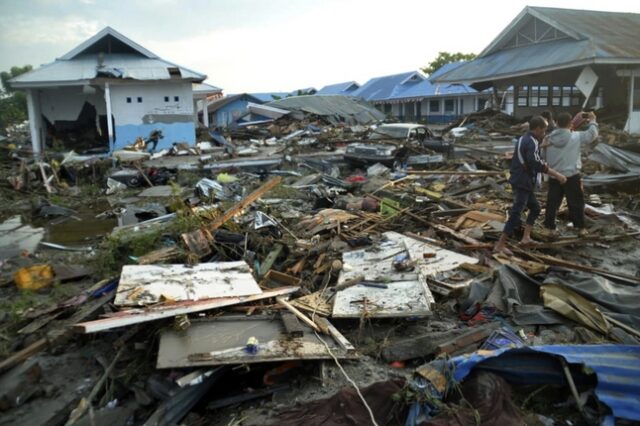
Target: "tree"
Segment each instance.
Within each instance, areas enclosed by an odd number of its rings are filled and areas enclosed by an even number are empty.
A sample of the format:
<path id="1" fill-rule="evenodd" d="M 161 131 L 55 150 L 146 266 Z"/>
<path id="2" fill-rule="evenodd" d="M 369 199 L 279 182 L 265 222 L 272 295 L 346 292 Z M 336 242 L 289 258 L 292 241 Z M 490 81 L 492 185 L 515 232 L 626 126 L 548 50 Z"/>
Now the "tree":
<path id="1" fill-rule="evenodd" d="M 441 68 L 443 66 L 450 63 L 461 61 L 467 61 L 475 59 L 477 55 L 473 53 L 467 53 L 467 54 L 459 52 L 454 53 L 446 52 L 439 52 L 438 56 L 432 62 L 431 60 L 425 68 L 421 68 L 424 73 L 429 75 Z"/>
<path id="2" fill-rule="evenodd" d="M 9 72 L 6 71 L 0 72 L 0 79 L 2 86 L 0 93 L 0 131 L 4 132 L 8 126 L 18 124 L 28 119 L 26 97 L 24 92 L 12 89 L 9 82 L 10 79 L 32 70 L 32 65 L 26 65 L 22 67 L 15 66 L 11 68 Z"/>

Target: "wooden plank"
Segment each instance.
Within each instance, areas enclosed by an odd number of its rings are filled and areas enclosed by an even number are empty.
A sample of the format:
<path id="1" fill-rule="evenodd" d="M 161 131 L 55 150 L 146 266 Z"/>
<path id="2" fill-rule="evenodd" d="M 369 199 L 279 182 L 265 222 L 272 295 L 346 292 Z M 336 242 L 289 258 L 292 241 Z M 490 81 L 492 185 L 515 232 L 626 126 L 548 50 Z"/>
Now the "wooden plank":
<path id="1" fill-rule="evenodd" d="M 283 285 L 288 285 L 299 286 L 302 281 L 301 279 L 281 272 L 271 269 L 265 274 L 265 279 L 279 283 Z"/>
<path id="2" fill-rule="evenodd" d="M 12 367 L 23 361 L 33 355 L 50 346 L 52 346 L 70 336 L 72 332 L 69 326 L 88 317 L 93 314 L 112 299 L 114 292 L 112 291 L 92 301 L 88 302 L 68 319 L 62 322 L 60 326 L 48 333 L 46 337 L 40 339 L 20 351 L 17 352 L 0 362 L 0 372 Z"/>
<path id="3" fill-rule="evenodd" d="M 334 339 L 340 346 L 343 349 L 349 354 L 352 354 L 356 352 L 355 348 L 326 318 L 322 317 L 315 317 L 314 319 L 315 321 L 325 334 L 331 335 Z"/>
<path id="4" fill-rule="evenodd" d="M 272 267 L 278 257 L 281 253 L 284 247 L 281 243 L 276 243 L 265 259 L 260 266 L 260 275 L 261 277 L 265 275 L 267 271 L 271 270 Z"/>
<path id="5" fill-rule="evenodd" d="M 246 208 L 257 200 L 270 190 L 281 183 L 283 177 L 279 176 L 276 176 L 257 189 L 242 200 L 229 209 L 223 214 L 212 222 L 201 229 L 201 231 L 207 231 L 210 233 L 216 230 L 226 223 L 230 219 L 239 214 Z"/>
<path id="6" fill-rule="evenodd" d="M 179 315 L 200 312 L 218 308 L 246 303 L 278 296 L 292 294 L 299 290 L 299 287 L 291 286 L 265 291 L 260 294 L 249 296 L 220 298 L 195 301 L 186 301 L 157 306 L 148 307 L 144 309 L 133 309 L 116 312 L 104 318 L 93 321 L 75 324 L 74 329 L 79 332 L 84 333 L 91 333 L 108 330 L 125 326 L 147 322 L 165 318 L 170 318 Z"/>
<path id="7" fill-rule="evenodd" d="M 201 232 L 182 234 L 181 237 L 185 245 L 191 252 L 195 254 L 200 258 L 207 256 L 212 252 L 210 244 L 210 240 L 205 233 Z"/>
<path id="8" fill-rule="evenodd" d="M 455 231 L 447 226 L 430 222 L 429 221 L 429 225 L 438 231 L 445 233 L 454 237 L 455 238 L 468 244 L 477 245 L 482 244 L 481 242 L 473 238 L 463 234 Z"/>
<path id="9" fill-rule="evenodd" d="M 287 335 L 294 338 L 298 337 L 302 337 L 304 334 L 304 329 L 300 323 L 295 315 L 291 313 L 281 313 L 281 318 L 285 328 Z"/>
<path id="10" fill-rule="evenodd" d="M 282 297 L 276 297 L 277 302 L 281 304 L 293 314 L 314 330 L 318 332 L 321 332 L 320 328 L 310 319 L 304 314 L 292 305 Z"/>
<path id="11" fill-rule="evenodd" d="M 164 300 L 177 301 L 210 299 L 215 298 L 252 295 L 261 293 L 260 288 L 254 278 L 248 265 L 243 261 L 204 263 L 191 266 L 185 265 L 127 265 L 123 266 L 116 298 L 114 302 L 116 306 L 133 306 L 148 305 L 160 302 Z"/>

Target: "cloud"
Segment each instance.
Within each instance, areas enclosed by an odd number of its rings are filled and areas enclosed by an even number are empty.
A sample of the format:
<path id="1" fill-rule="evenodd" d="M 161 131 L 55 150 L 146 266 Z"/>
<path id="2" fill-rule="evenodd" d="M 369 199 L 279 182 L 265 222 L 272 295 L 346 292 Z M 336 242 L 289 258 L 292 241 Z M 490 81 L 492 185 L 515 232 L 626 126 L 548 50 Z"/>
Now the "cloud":
<path id="1" fill-rule="evenodd" d="M 2 44 L 24 47 L 43 44 L 54 45 L 68 45 L 70 48 L 97 33 L 101 28 L 98 21 L 75 16 L 57 17 L 16 15 L 0 17 L 0 26 L 2 33 Z"/>

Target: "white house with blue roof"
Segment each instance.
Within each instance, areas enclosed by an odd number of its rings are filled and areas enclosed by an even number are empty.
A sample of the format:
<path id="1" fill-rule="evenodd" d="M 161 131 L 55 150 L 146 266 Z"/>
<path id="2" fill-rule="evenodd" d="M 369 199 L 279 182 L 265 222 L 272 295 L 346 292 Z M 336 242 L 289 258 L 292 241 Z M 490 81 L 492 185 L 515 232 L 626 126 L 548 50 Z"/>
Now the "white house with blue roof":
<path id="1" fill-rule="evenodd" d="M 133 143 L 139 137 L 147 137 L 153 130 L 161 130 L 164 136 L 158 144 L 157 149 L 169 147 L 175 142 L 195 143 L 195 117 L 193 83 L 200 83 L 206 79 L 206 75 L 164 60 L 108 26 L 55 61 L 9 81 L 13 88 L 26 90 L 30 126 L 34 156 L 39 156 L 47 145 L 61 139 L 65 149 L 91 148 L 112 151 Z M 220 89 L 210 86 L 205 91 L 210 94 Z"/>
<path id="2" fill-rule="evenodd" d="M 429 77 L 419 71 L 415 71 L 373 78 L 351 93 L 352 96 L 360 97 L 375 105 L 383 112 L 405 122 L 447 123 L 475 111 L 482 110 L 492 94 L 484 92 L 479 92 L 464 84 L 444 84 L 434 83 L 433 78 L 436 76 L 460 66 L 462 62 L 445 65 Z M 508 112 L 508 98 L 504 104 Z"/>

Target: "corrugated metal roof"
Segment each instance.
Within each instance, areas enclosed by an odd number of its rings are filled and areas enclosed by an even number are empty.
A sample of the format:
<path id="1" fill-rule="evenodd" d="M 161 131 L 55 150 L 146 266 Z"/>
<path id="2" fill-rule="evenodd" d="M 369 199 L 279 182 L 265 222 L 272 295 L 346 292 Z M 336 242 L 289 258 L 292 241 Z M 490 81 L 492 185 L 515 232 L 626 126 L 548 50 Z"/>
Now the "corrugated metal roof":
<path id="1" fill-rule="evenodd" d="M 139 54 L 148 58 L 159 58 L 158 56 L 146 49 L 112 28 L 108 26 L 76 47 L 66 54 L 59 58 L 61 60 L 68 60 L 73 59 L 94 45 L 98 43 L 103 39 L 107 37 L 111 37 L 126 45 L 133 50 L 137 51 Z"/>
<path id="2" fill-rule="evenodd" d="M 349 95 L 359 97 L 367 101 L 374 101 L 386 99 L 393 94 L 395 87 L 410 77 L 415 74 L 419 74 L 416 70 L 408 72 L 392 75 L 377 77 L 371 79 Z"/>
<path id="3" fill-rule="evenodd" d="M 487 47 L 479 57 L 455 69 L 434 78 L 438 82 L 448 82 L 469 83 L 503 79 L 540 72 L 573 67 L 595 63 L 640 63 L 640 14 L 592 11 L 536 7 L 526 7 Z M 503 48 L 525 22 L 535 17 L 568 35 L 564 40 L 546 41 L 515 48 Z"/>
<path id="4" fill-rule="evenodd" d="M 222 92 L 223 89 L 209 84 L 207 83 L 195 83 L 192 85 L 193 93 L 196 94 L 211 94 L 215 93 Z"/>
<path id="5" fill-rule="evenodd" d="M 398 102 L 404 100 L 409 100 L 433 97 L 451 96 L 469 94 L 476 94 L 477 92 L 468 86 L 459 84 L 456 85 L 435 83 L 432 81 L 434 77 L 455 69 L 466 63 L 464 62 L 455 62 L 443 66 L 432 74 L 428 79 L 424 78 L 421 74 L 415 71 L 387 76 L 378 77 L 370 80 L 359 89 L 351 93 L 352 96 L 358 96 L 362 97 L 366 100 L 376 102 Z M 412 80 L 412 76 L 420 76 Z"/>
<path id="6" fill-rule="evenodd" d="M 586 366 L 597 375 L 597 382 L 595 392 L 600 401 L 610 407 L 615 417 L 640 421 L 640 345 L 545 345 L 517 349 L 507 348 L 494 351 L 478 351 L 468 355 L 464 355 L 453 358 L 449 361 L 455 366 L 454 377 L 455 381 L 462 381 L 472 370 L 482 362 L 508 352 L 518 352 L 534 351 L 561 356 L 570 364 L 580 364 Z M 529 369 L 522 367 L 522 373 L 526 374 Z M 534 368 L 531 374 L 537 374 Z"/>
<path id="7" fill-rule="evenodd" d="M 133 54 L 105 54 L 102 59 L 102 67 L 98 68 L 98 55 L 83 55 L 70 60 L 58 60 L 12 79 L 11 82 L 15 87 L 32 86 L 43 84 L 69 83 L 86 81 L 99 77 L 99 71 L 106 73 L 114 70 L 121 74 L 123 79 L 146 80 L 168 80 L 172 78 L 169 72 L 169 68 L 179 68 L 182 80 L 203 81 L 206 76 L 161 59 L 151 59 Z"/>
<path id="8" fill-rule="evenodd" d="M 244 101 L 260 103 L 262 102 L 254 96 L 244 93 L 240 94 L 228 95 L 222 98 L 213 100 L 209 102 L 207 107 L 208 113 L 212 113 L 229 104 L 237 100 L 243 99 Z"/>
<path id="9" fill-rule="evenodd" d="M 349 81 L 347 82 L 339 83 L 325 86 L 319 90 L 316 94 L 319 95 L 341 95 L 350 94 L 356 90 L 360 87 L 358 83 L 354 81 Z"/>
<path id="10" fill-rule="evenodd" d="M 311 95 L 307 96 L 296 96 L 270 102 L 266 105 L 291 111 L 300 111 L 321 116 L 338 118 L 342 121 L 349 123 L 368 123 L 380 121 L 384 119 L 385 115 L 363 100 L 352 97 L 339 95 Z"/>

